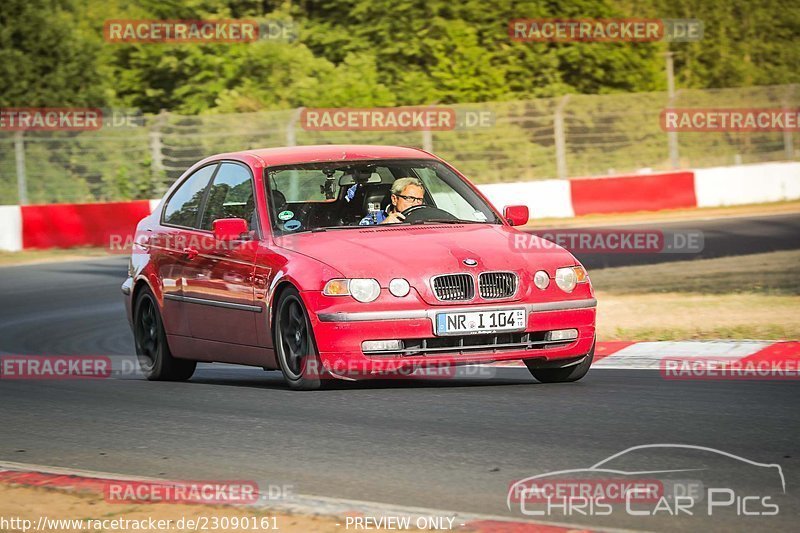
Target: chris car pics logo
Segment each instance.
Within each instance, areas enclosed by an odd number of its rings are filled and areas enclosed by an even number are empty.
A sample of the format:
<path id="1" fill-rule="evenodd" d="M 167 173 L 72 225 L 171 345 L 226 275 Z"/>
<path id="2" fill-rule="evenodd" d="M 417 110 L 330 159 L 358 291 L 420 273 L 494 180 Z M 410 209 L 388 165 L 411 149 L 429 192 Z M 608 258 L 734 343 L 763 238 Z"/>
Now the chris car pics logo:
<path id="1" fill-rule="evenodd" d="M 627 448 L 589 467 L 547 472 L 512 482 L 507 495 L 507 507 L 526 516 L 604 516 L 620 514 L 636 517 L 666 516 L 673 517 L 710 517 L 724 515 L 766 517 L 777 515 L 780 511 L 779 500 L 787 494 L 782 466 L 772 463 L 763 463 L 714 448 L 683 444 L 647 444 Z M 739 474 L 732 480 L 729 472 L 733 470 Z"/>

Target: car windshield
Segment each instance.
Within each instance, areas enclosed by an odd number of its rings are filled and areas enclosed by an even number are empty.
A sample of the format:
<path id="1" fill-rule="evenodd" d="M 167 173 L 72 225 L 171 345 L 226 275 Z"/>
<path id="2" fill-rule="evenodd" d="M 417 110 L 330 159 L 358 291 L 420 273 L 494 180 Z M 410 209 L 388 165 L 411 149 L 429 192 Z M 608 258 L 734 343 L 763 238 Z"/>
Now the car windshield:
<path id="1" fill-rule="evenodd" d="M 501 224 L 500 219 L 481 197 L 450 168 L 438 161 L 426 160 L 404 160 L 393 160 L 310 163 L 266 168 L 269 209 L 272 227 L 277 235 L 324 229 L 352 228 L 379 223 L 394 210 L 392 199 L 392 187 L 396 180 L 405 179 L 397 184 L 412 183 L 411 188 L 399 192 L 406 202 L 398 205 L 413 205 L 419 213 L 400 224 L 437 223 L 482 223 Z"/>

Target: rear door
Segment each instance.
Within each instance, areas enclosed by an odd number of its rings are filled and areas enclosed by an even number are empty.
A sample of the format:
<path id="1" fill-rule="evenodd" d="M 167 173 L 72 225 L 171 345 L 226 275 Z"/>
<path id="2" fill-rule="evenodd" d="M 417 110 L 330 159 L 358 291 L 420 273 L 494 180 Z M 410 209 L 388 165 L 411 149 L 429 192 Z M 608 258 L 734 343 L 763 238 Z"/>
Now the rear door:
<path id="1" fill-rule="evenodd" d="M 206 194 L 198 227 L 205 239 L 196 250 L 196 254 L 183 268 L 183 299 L 186 306 L 192 337 L 225 344 L 218 346 L 219 360 L 235 360 L 235 348 L 229 345 L 258 346 L 257 320 L 264 320 L 263 305 L 256 305 L 254 294 L 254 275 L 256 254 L 261 233 L 256 212 L 253 177 L 249 167 L 242 163 L 234 162 L 222 162 Z M 213 241 L 213 221 L 224 218 L 242 218 L 248 221 L 249 231 L 242 239 L 233 241 Z"/>
<path id="2" fill-rule="evenodd" d="M 206 189 L 219 165 L 215 163 L 199 168 L 180 184 L 165 203 L 158 228 L 150 238 L 150 253 L 158 271 L 164 297 L 163 308 L 163 317 L 166 333 L 170 335 L 190 336 L 188 319 L 183 299 L 183 272 L 190 258 L 187 251 L 197 233 L 197 221 L 202 201 L 205 196 Z"/>

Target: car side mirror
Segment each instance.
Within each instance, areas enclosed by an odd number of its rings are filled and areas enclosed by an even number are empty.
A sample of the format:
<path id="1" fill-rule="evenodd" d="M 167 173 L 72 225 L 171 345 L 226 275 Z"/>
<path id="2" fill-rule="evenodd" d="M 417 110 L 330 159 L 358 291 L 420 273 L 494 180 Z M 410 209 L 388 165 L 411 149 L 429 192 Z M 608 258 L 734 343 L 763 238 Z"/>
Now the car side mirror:
<path id="1" fill-rule="evenodd" d="M 523 205 L 516 205 L 514 206 L 505 206 L 503 213 L 503 217 L 513 226 L 519 226 L 527 224 L 529 219 L 529 211 L 527 206 Z"/>
<path id="2" fill-rule="evenodd" d="M 228 218 L 226 219 L 218 219 L 213 222 L 213 233 L 216 240 L 224 241 L 239 240 L 246 239 L 249 230 L 247 221 L 241 218 Z"/>

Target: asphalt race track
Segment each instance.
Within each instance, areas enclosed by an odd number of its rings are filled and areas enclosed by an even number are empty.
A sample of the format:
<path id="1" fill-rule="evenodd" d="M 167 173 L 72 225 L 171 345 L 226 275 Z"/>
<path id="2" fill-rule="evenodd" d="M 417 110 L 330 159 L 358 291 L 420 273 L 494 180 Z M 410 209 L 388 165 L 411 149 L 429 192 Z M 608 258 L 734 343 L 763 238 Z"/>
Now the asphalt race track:
<path id="1" fill-rule="evenodd" d="M 329 391 L 302 393 L 288 391 L 278 373 L 226 365 L 202 365 L 189 383 L 158 383 L 137 379 L 50 381 L 0 381 L 0 460 L 177 479 L 248 480 L 292 486 L 297 493 L 523 518 L 518 508 L 506 508 L 508 485 L 521 478 L 550 471 L 588 467 L 631 446 L 653 443 L 681 443 L 715 448 L 756 462 L 782 465 L 787 494 L 778 496 L 780 514 L 769 517 L 738 517 L 730 510 L 707 517 L 632 517 L 620 512 L 600 519 L 552 513 L 553 521 L 653 530 L 795 530 L 800 511 L 800 395 L 796 383 L 771 381 L 745 382 L 702 382 L 664 381 L 653 371 L 594 370 L 578 384 L 537 385 L 525 369 L 503 368 L 493 380 L 383 381 L 339 386 Z M 125 257 L 77 262 L 0 269 L 0 354 L 132 355 L 132 339 L 124 314 L 119 286 L 124 278 Z M 744 220 L 713 223 L 682 223 L 706 231 L 706 248 L 719 256 L 734 251 L 734 243 L 756 243 L 739 250 L 757 253 L 757 242 L 780 249 L 797 248 L 799 219 L 795 216 Z M 752 466 L 706 458 L 702 471 L 688 472 L 686 478 L 701 479 L 709 472 L 744 496 L 780 493 L 774 478 L 753 474 Z M 678 450 L 649 451 L 648 464 L 679 463 L 686 457 Z"/>
<path id="2" fill-rule="evenodd" d="M 599 226 L 588 228 L 592 230 L 617 230 L 629 231 L 633 230 L 673 232 L 701 231 L 703 235 L 703 250 L 699 253 L 619 253 L 607 252 L 575 253 L 576 257 L 589 269 L 680 261 L 690 259 L 703 259 L 745 254 L 765 253 L 775 251 L 800 249 L 800 213 L 775 215 L 740 217 L 721 219 Z M 573 228 L 563 228 L 562 231 L 568 232 Z"/>

